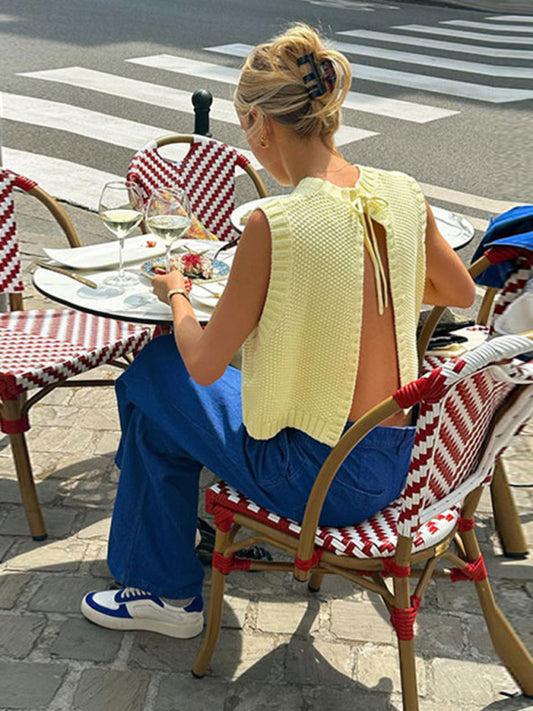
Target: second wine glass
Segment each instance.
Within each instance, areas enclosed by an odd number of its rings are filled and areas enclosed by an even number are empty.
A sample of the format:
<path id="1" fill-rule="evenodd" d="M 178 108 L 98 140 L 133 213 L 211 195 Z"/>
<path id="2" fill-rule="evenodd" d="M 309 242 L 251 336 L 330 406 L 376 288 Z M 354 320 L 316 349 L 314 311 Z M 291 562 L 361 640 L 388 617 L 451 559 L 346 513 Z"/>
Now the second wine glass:
<path id="1" fill-rule="evenodd" d="M 190 205 L 187 195 L 183 189 L 176 187 L 172 188 L 161 188 L 154 191 L 150 198 L 147 210 L 147 226 L 151 232 L 164 241 L 166 248 L 166 259 L 167 271 L 171 271 L 171 249 L 177 239 L 183 237 L 192 224 L 192 217 Z"/>
<path id="2" fill-rule="evenodd" d="M 113 181 L 106 184 L 103 189 L 100 197 L 99 212 L 101 218 L 108 230 L 116 236 L 119 242 L 119 271 L 104 280 L 105 284 L 116 287 L 121 288 L 137 284 L 139 280 L 135 274 L 125 271 L 123 263 L 123 250 L 125 237 L 135 229 L 142 221 L 144 213 L 143 195 L 136 184 L 128 181 Z"/>

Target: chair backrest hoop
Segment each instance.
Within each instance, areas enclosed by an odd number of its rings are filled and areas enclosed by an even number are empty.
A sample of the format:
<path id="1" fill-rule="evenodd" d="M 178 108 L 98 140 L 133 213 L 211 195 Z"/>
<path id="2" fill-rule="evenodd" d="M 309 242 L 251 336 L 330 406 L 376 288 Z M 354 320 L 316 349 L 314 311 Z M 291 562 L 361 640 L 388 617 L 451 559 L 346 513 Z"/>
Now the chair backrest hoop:
<path id="1" fill-rule="evenodd" d="M 261 178 L 245 156 L 226 144 L 204 136 L 172 134 L 174 135 L 164 136 L 146 145 L 137 152 L 130 163 L 127 173 L 128 179 L 138 182 L 147 200 L 153 188 L 164 185 L 181 184 L 188 194 L 194 213 L 208 230 L 222 239 L 234 239 L 236 235 L 229 219 L 234 206 L 234 167 L 240 167 L 251 178 L 259 197 L 266 197 L 268 192 Z M 188 143 L 191 147 L 188 153 L 178 164 L 164 158 L 159 154 L 158 149 L 176 143 Z M 210 192 L 209 180 L 217 187 Z"/>

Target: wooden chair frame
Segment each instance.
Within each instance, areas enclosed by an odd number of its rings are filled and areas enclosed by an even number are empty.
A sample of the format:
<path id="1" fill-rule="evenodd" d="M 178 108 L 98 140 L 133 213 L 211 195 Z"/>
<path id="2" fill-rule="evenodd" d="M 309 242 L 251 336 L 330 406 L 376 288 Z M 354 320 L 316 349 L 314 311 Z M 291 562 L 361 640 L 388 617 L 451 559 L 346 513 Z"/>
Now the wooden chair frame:
<path id="1" fill-rule="evenodd" d="M 505 557 L 514 558 L 522 559 L 528 556 L 529 549 L 509 483 L 504 464 L 500 458 L 497 462 L 490 489 L 496 529 Z M 431 337 L 445 310 L 445 307 L 434 307 L 430 313 L 420 333 L 417 346 L 419 363 L 421 369 Z M 476 319 L 476 324 L 486 326 L 489 322 L 495 297 L 500 291 L 496 288 L 488 287 L 485 292 Z M 474 279 L 493 264 L 486 256 L 482 256 L 470 266 L 469 273 Z"/>
<path id="2" fill-rule="evenodd" d="M 26 439 L 25 432 L 8 433 L 23 505 L 33 541 L 44 541 L 48 536 L 37 493 Z M 31 407 L 55 389 L 65 387 L 108 387 L 114 385 L 114 380 L 106 379 L 80 379 L 71 382 L 67 380 L 51 384 L 39 389 L 30 398 L 25 391 L 15 400 L 0 401 L 0 417 L 7 422 L 17 422 L 27 418 Z M 70 218 L 62 206 L 40 186 L 36 185 L 24 192 L 37 198 L 54 217 L 65 235 L 70 246 L 74 248 L 80 247 L 81 243 Z M 9 311 L 24 311 L 23 292 L 9 294 Z M 123 370 L 127 368 L 131 360 L 125 355 L 125 363 L 114 359 L 106 362 L 106 365 L 111 365 Z"/>
<path id="3" fill-rule="evenodd" d="M 399 535 L 393 560 L 396 571 L 392 571 L 392 588 L 383 580 L 390 568 L 385 558 L 359 559 L 324 551 L 318 560 L 312 558 L 320 514 L 329 488 L 344 459 L 368 432 L 392 415 L 400 412 L 402 407 L 390 396 L 355 423 L 332 450 L 318 474 L 308 500 L 298 538 L 264 524 L 240 512 L 235 512 L 230 526 L 225 520 L 215 518 L 216 528 L 215 554 L 222 556 L 230 562 L 238 551 L 258 543 L 266 543 L 294 557 L 294 561 L 251 562 L 245 569 L 291 572 L 298 581 L 308 581 L 311 592 L 319 591 L 324 575 L 337 574 L 370 591 L 379 594 L 388 610 L 415 614 L 430 581 L 439 578 L 451 580 L 452 571 L 436 567 L 440 561 L 451 563 L 456 569 L 466 570 L 481 554 L 474 528 L 462 529 L 458 525 L 439 543 L 420 552 L 413 552 L 413 539 Z M 474 582 L 493 644 L 503 663 L 526 695 L 533 695 L 533 660 L 496 603 L 488 578 Z M 205 675 L 217 642 L 221 626 L 225 580 L 225 574 L 213 565 L 209 609 L 206 633 L 192 671 L 193 675 L 200 678 Z M 414 640 L 399 638 L 399 655 L 404 711 L 415 711 L 419 709 L 414 648 Z M 462 505 L 460 521 L 473 519 L 484 487 L 479 486 L 467 495 Z M 485 448 L 492 432 L 506 412 L 521 397 L 521 386 L 515 388 L 493 419 L 491 428 L 485 440 Z M 235 537 L 242 525 L 254 532 L 252 536 L 236 541 Z M 313 560 L 311 570 L 295 566 L 297 559 L 304 561 Z M 411 595 L 410 578 L 415 580 L 415 592 Z M 458 555 L 450 549 L 455 541 L 459 551 Z M 533 331 L 527 334 L 533 342 Z M 414 570 L 415 564 L 423 567 Z"/>

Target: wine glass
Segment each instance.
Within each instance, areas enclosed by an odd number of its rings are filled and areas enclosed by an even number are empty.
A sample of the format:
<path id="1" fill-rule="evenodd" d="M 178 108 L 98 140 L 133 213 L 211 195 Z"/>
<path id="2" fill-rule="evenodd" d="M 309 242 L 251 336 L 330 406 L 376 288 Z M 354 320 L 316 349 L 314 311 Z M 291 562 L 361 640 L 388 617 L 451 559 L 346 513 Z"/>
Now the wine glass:
<path id="1" fill-rule="evenodd" d="M 105 284 L 120 288 L 132 286 L 139 282 L 138 276 L 130 272 L 125 271 L 123 263 L 123 249 L 125 237 L 142 222 L 144 210 L 143 197 L 138 185 L 129 181 L 112 181 L 105 185 L 100 196 L 99 215 L 107 229 L 115 235 L 119 241 L 119 271 L 103 280 Z"/>
<path id="2" fill-rule="evenodd" d="M 154 190 L 150 198 L 147 210 L 147 226 L 151 232 L 164 241 L 166 248 L 166 258 L 167 272 L 171 271 L 171 249 L 176 240 L 183 236 L 192 224 L 191 208 L 188 198 L 184 190 L 178 187 L 162 188 Z"/>

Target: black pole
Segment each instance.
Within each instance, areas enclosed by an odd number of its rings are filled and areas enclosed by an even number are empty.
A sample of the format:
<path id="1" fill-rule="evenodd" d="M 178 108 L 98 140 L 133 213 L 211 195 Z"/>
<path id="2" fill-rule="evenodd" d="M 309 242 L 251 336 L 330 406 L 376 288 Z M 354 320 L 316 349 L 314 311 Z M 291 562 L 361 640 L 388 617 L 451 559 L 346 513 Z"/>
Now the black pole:
<path id="1" fill-rule="evenodd" d="M 195 117 L 194 134 L 211 137 L 211 134 L 209 130 L 209 113 L 213 98 L 212 94 L 206 90 L 196 90 L 192 96 L 192 103 L 194 107 Z"/>

